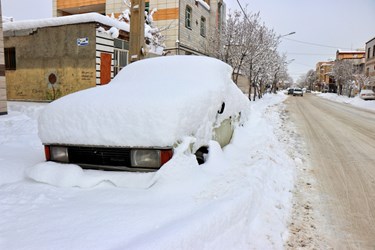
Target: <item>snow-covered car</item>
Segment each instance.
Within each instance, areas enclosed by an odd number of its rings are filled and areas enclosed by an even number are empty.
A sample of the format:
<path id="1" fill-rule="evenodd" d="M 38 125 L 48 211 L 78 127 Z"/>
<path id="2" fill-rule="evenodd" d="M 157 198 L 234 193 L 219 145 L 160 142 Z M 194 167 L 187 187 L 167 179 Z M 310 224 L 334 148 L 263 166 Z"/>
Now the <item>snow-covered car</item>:
<path id="1" fill-rule="evenodd" d="M 293 96 L 298 96 L 296 95 L 303 96 L 303 90 L 300 88 L 294 88 L 293 91 Z"/>
<path id="2" fill-rule="evenodd" d="M 213 58 L 197 56 L 166 56 L 138 61 L 127 66 L 107 85 L 80 91 L 61 98 L 49 104 L 41 114 L 39 120 L 39 136 L 45 147 L 46 160 L 55 162 L 76 164 L 84 168 L 111 170 L 142 171 L 155 171 L 172 158 L 174 151 L 179 145 L 188 143 L 189 153 L 195 154 L 199 163 L 204 162 L 204 155 L 208 152 L 210 140 L 216 140 L 222 148 L 229 143 L 235 127 L 244 121 L 249 108 L 247 98 L 231 80 L 232 68 L 223 62 Z"/>
<path id="3" fill-rule="evenodd" d="M 288 95 L 292 95 L 294 90 L 293 88 L 289 88 L 287 93 Z"/>
<path id="4" fill-rule="evenodd" d="M 373 90 L 369 89 L 362 89 L 359 94 L 359 97 L 364 100 L 375 100 L 375 94 Z"/>

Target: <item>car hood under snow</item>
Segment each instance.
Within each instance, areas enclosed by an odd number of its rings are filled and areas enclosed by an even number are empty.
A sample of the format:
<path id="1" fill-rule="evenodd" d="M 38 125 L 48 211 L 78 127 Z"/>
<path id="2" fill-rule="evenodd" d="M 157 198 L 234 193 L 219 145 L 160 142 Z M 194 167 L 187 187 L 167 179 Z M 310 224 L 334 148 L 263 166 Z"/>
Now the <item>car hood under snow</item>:
<path id="1" fill-rule="evenodd" d="M 80 91 L 61 98 L 47 105 L 39 119 L 39 136 L 44 144 L 67 144 L 138 147 L 171 146 L 178 140 L 182 139 L 186 136 L 193 136 L 198 140 L 209 141 L 212 136 L 212 125 L 217 120 L 219 122 L 240 111 L 245 112 L 248 108 L 248 100 L 231 80 L 232 68 L 219 60 L 207 57 L 193 56 L 170 56 L 142 60 L 128 65 L 107 85 Z M 225 109 L 223 114 L 217 114 L 223 102 L 225 102 Z"/>

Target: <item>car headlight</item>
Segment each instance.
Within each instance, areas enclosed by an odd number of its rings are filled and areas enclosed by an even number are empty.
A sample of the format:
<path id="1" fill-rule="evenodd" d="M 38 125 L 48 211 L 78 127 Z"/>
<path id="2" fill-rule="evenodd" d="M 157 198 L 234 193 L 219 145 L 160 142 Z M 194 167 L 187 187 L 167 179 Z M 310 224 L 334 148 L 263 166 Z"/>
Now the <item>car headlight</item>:
<path id="1" fill-rule="evenodd" d="M 158 168 L 160 167 L 169 160 L 170 160 L 173 154 L 172 149 L 163 150 L 143 149 L 133 149 L 131 152 L 131 165 L 134 167 L 143 167 Z"/>
<path id="2" fill-rule="evenodd" d="M 55 146 L 50 146 L 50 157 L 51 161 L 62 162 L 67 163 L 69 162 L 68 149 L 67 147 Z"/>

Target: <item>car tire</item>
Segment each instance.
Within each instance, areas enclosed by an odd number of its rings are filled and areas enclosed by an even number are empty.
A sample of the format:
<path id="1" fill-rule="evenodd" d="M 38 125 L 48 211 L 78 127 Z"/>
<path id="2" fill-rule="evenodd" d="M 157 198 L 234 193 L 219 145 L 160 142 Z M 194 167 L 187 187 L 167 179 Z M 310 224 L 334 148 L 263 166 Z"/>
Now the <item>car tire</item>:
<path id="1" fill-rule="evenodd" d="M 199 165 L 200 165 L 205 163 L 205 159 L 204 155 L 209 153 L 207 152 L 209 152 L 208 147 L 202 147 L 198 149 L 195 153 L 196 158 Z"/>

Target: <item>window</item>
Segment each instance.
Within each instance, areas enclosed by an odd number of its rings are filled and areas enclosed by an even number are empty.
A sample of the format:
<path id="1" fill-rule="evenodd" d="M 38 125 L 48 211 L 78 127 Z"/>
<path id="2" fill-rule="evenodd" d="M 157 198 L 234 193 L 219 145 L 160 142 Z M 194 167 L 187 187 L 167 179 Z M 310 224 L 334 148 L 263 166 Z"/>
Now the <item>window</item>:
<path id="1" fill-rule="evenodd" d="M 126 50 L 118 49 L 114 49 L 114 76 L 116 76 L 122 68 L 124 68 L 128 63 L 128 51 Z"/>
<path id="2" fill-rule="evenodd" d="M 373 47 L 373 52 L 372 57 L 375 57 L 375 44 Z"/>
<path id="3" fill-rule="evenodd" d="M 129 44 L 127 41 L 119 39 L 114 39 L 114 48 L 115 46 L 114 53 L 114 57 L 113 55 L 114 63 L 113 61 L 114 71 L 113 69 L 114 76 L 118 74 L 120 70 L 128 64 L 128 56 Z"/>
<path id="4" fill-rule="evenodd" d="M 192 27 L 192 9 L 191 7 L 187 5 L 186 7 L 185 14 L 185 27 L 191 29 Z"/>
<path id="5" fill-rule="evenodd" d="M 371 48 L 368 48 L 367 58 L 370 58 L 371 50 Z"/>
<path id="6" fill-rule="evenodd" d="M 8 70 L 16 70 L 16 52 L 14 47 L 12 48 L 6 48 L 4 49 L 5 69 Z"/>
<path id="7" fill-rule="evenodd" d="M 206 19 L 203 17 L 201 17 L 200 26 L 200 35 L 204 37 L 206 36 Z"/>
<path id="8" fill-rule="evenodd" d="M 150 13 L 149 8 L 150 10 L 150 3 L 149 2 L 145 2 L 145 11 L 148 13 Z"/>

